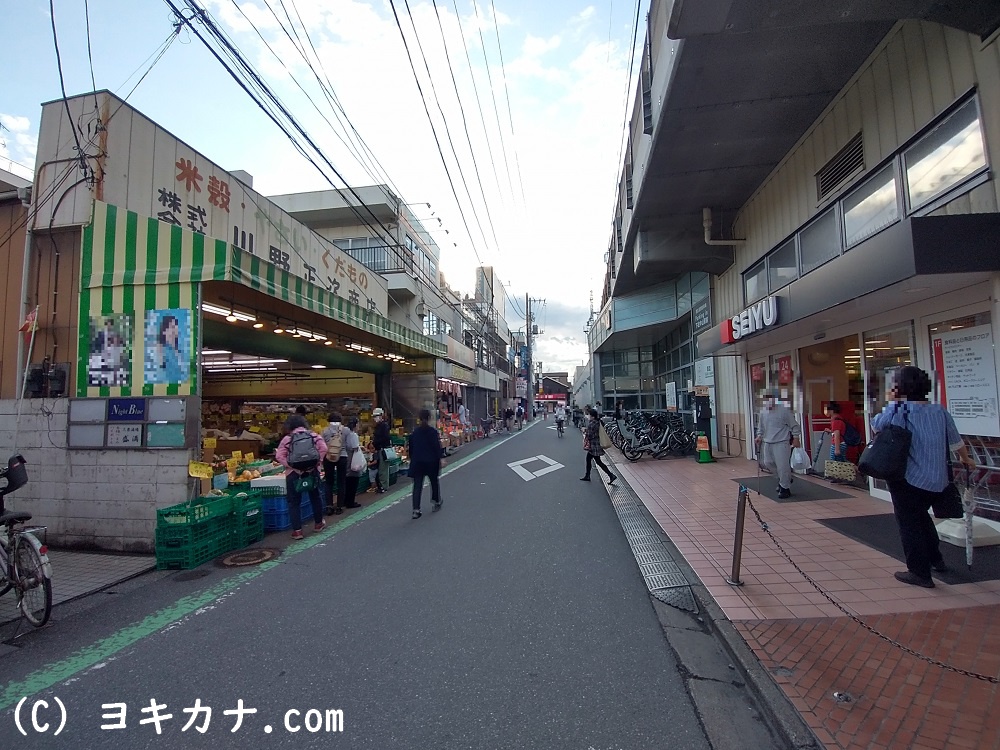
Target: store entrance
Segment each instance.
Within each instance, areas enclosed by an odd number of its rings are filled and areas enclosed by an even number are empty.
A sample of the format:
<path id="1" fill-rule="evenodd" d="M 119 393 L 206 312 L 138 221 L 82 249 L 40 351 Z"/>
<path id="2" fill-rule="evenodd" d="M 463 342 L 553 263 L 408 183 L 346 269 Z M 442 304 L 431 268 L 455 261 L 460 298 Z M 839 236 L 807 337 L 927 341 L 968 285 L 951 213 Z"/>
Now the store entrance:
<path id="1" fill-rule="evenodd" d="M 846 423 L 853 424 L 864 436 L 864 383 L 861 370 L 860 336 L 854 335 L 827 341 L 801 349 L 799 355 L 803 387 L 803 431 L 806 442 L 806 447 L 816 466 L 821 470 L 822 464 L 829 450 L 829 437 L 824 440 L 825 432 L 830 426 L 830 419 L 825 412 L 828 404 L 836 402 Z M 860 447 L 850 447 L 847 452 L 848 459 L 857 464 Z"/>

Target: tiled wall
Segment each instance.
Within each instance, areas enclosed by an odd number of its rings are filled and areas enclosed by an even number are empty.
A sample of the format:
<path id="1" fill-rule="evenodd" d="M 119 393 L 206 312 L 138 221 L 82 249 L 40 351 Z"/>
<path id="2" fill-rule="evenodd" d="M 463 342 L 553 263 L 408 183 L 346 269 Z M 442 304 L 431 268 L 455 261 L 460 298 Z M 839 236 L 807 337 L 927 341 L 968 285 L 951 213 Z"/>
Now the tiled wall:
<path id="1" fill-rule="evenodd" d="M 66 450 L 67 399 L 26 399 L 23 404 L 16 441 L 17 450 L 28 462 L 29 484 L 6 498 L 6 509 L 27 511 L 33 514 L 32 522 L 48 526 L 48 541 L 52 546 L 132 552 L 153 552 L 156 509 L 186 501 L 198 489 L 186 473 L 190 454 L 187 450 Z M 0 405 L 0 458 L 4 463 L 14 451 L 16 400 L 1 400 Z"/>

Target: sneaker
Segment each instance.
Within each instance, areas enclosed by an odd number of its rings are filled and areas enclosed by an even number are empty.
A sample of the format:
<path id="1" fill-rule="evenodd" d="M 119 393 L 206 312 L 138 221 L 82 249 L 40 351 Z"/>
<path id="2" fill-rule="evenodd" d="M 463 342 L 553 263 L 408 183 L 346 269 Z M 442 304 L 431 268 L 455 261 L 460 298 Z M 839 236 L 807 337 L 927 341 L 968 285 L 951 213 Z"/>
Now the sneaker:
<path id="1" fill-rule="evenodd" d="M 332 511 L 333 516 L 334 515 L 339 515 L 343 513 L 343 508 L 339 507 L 334 507 Z"/>
<path id="2" fill-rule="evenodd" d="M 894 578 L 898 581 L 912 585 L 927 588 L 933 588 L 936 586 L 931 578 L 923 578 L 908 570 L 894 573 Z"/>
<path id="3" fill-rule="evenodd" d="M 374 487 L 369 487 L 366 491 L 367 494 L 371 494 L 376 492 L 378 488 Z"/>
<path id="4" fill-rule="evenodd" d="M 440 510 L 442 506 L 443 502 L 444 501 L 439 501 L 432 504 L 432 512 L 436 512 Z"/>
<path id="5" fill-rule="evenodd" d="M 304 538 L 303 531 L 301 529 L 292 531 L 291 539 L 295 540 L 300 540 Z"/>
<path id="6" fill-rule="evenodd" d="M 422 514 L 420 510 L 413 510 L 411 517 L 411 519 L 416 519 L 420 518 Z"/>
<path id="7" fill-rule="evenodd" d="M 580 478 L 580 481 L 591 481 L 590 477 L 589 476 L 585 476 Z"/>
<path id="8" fill-rule="evenodd" d="M 779 485 L 777 495 L 778 499 L 785 499 L 791 497 L 791 494 L 790 490 Z"/>
<path id="9" fill-rule="evenodd" d="M 326 526 L 327 525 L 325 521 L 321 521 L 321 522 L 315 524 L 314 527 L 314 531 L 318 532 L 323 530 Z"/>

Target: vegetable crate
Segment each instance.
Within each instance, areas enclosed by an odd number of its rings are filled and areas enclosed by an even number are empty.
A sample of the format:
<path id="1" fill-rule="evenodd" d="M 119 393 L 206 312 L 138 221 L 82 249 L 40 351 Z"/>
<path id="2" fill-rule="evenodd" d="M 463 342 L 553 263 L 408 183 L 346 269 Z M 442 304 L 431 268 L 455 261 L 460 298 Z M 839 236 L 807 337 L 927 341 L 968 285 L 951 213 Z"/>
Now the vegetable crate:
<path id="1" fill-rule="evenodd" d="M 225 516 L 211 518 L 190 523 L 160 523 L 156 530 L 156 556 L 158 569 L 188 569 L 196 567 L 235 548 L 239 542 L 236 525 L 232 514 Z"/>

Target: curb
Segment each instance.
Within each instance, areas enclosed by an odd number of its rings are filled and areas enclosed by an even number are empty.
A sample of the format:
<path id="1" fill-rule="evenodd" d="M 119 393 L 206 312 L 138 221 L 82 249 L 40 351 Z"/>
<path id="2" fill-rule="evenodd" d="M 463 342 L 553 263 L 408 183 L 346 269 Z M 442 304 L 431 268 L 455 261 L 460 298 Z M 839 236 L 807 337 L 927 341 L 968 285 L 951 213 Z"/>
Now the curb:
<path id="1" fill-rule="evenodd" d="M 738 632 L 669 537 L 652 516 L 640 498 L 639 507 L 660 537 L 661 541 L 686 579 L 691 593 L 703 612 L 703 616 L 698 618 L 717 639 L 745 677 L 751 693 L 784 747 L 794 750 L 823 750 L 824 746 L 814 734 L 801 715 L 761 663 L 754 652 Z M 618 471 L 618 481 L 639 498 L 635 491 Z M 605 483 L 610 498 L 611 486 Z M 661 600 L 649 593 L 652 600 Z"/>

